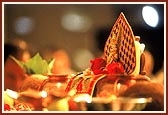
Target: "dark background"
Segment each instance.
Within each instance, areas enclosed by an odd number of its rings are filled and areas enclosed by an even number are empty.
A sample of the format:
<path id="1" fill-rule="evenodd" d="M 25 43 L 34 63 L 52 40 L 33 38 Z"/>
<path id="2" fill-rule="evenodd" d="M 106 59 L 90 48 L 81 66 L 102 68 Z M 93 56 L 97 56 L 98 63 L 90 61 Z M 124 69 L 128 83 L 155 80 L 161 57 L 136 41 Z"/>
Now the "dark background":
<path id="1" fill-rule="evenodd" d="M 105 41 L 106 41 L 113 25 L 121 12 L 123 12 L 132 28 L 134 34 L 141 37 L 140 43 L 145 43 L 146 47 L 154 56 L 155 64 L 153 72 L 157 72 L 162 66 L 164 58 L 164 4 L 142 4 L 47 4 L 6 4 L 4 14 L 5 18 L 5 29 L 4 42 L 8 42 L 8 40 L 15 38 L 21 38 L 23 39 L 32 45 L 32 56 L 37 52 L 42 52 L 46 47 L 57 47 L 64 48 L 68 53 L 72 62 L 72 67 L 78 71 L 82 69 L 77 68 L 73 60 L 73 56 L 75 51 L 80 48 L 84 48 L 90 51 L 95 57 L 99 56 L 97 52 L 101 49 L 103 51 Z M 83 32 L 73 32 L 65 30 L 61 25 L 61 17 L 68 11 L 78 12 L 79 14 L 88 16 L 92 23 L 91 27 L 87 31 Z M 155 7 L 158 12 L 159 16 L 159 23 L 156 28 L 152 28 L 145 24 L 143 20 L 141 11 L 143 6 L 147 5 Z M 14 25 L 17 18 L 23 16 L 31 17 L 34 21 L 34 28 L 30 33 L 22 35 L 15 32 Z"/>

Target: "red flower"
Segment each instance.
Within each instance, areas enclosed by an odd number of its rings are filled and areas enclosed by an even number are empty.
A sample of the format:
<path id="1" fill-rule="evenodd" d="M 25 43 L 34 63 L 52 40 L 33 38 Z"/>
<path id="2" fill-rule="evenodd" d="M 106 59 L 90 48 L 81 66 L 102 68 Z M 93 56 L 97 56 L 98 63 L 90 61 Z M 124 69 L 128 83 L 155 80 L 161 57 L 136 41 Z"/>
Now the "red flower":
<path id="1" fill-rule="evenodd" d="M 105 60 L 102 58 L 95 58 L 97 59 L 93 60 L 90 61 L 92 65 L 91 64 L 91 69 L 95 75 L 96 74 L 107 73 L 107 71 L 103 70 L 106 66 L 106 60 Z"/>
<path id="2" fill-rule="evenodd" d="M 109 74 L 120 74 L 124 73 L 124 68 L 121 63 L 112 63 L 107 66 L 107 70 Z"/>
<path id="3" fill-rule="evenodd" d="M 104 68 L 106 65 L 106 60 L 105 60 L 102 58 L 97 58 L 94 60 L 89 61 L 92 63 L 91 68 L 92 70 Z"/>
<path id="4" fill-rule="evenodd" d="M 9 105 L 8 104 L 4 104 L 4 110 L 6 111 L 10 111 L 11 109 Z"/>
<path id="5" fill-rule="evenodd" d="M 118 62 L 115 62 L 108 65 L 106 65 L 106 60 L 105 60 L 102 58 L 95 58 L 97 59 L 93 60 L 90 61 L 92 65 L 91 64 L 91 69 L 95 75 L 100 74 L 123 74 L 124 72 L 124 68 L 122 64 Z"/>

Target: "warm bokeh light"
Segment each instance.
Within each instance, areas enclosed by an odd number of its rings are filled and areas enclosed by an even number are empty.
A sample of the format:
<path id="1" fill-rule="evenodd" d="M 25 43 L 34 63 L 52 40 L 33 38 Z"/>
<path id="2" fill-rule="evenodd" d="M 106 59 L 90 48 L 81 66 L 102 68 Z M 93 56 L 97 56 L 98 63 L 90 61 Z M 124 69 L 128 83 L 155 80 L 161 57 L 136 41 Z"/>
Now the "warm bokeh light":
<path id="1" fill-rule="evenodd" d="M 47 92 L 45 91 L 41 91 L 41 97 L 45 98 L 46 96 L 47 98 Z"/>
<path id="2" fill-rule="evenodd" d="M 18 93 L 12 90 L 8 89 L 6 90 L 7 94 L 8 95 L 13 98 L 16 99 L 18 98 Z"/>
<path id="3" fill-rule="evenodd" d="M 62 84 L 61 82 L 57 82 L 56 84 L 57 88 L 60 88 Z"/>
<path id="4" fill-rule="evenodd" d="M 87 94 L 79 94 L 78 96 L 74 98 L 74 101 L 78 102 L 82 102 L 83 101 L 89 103 L 91 103 L 92 99 L 91 101 L 91 96 Z"/>

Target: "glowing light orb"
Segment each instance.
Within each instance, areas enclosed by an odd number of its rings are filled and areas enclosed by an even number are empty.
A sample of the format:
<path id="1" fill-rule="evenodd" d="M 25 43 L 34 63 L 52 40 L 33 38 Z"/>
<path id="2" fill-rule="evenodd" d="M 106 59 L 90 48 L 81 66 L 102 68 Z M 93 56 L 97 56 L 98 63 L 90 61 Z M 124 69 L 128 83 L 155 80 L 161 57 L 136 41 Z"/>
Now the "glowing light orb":
<path id="1" fill-rule="evenodd" d="M 144 6 L 142 10 L 142 15 L 145 22 L 147 24 L 152 27 L 156 27 L 158 23 L 159 19 L 158 12 L 156 11 L 157 10 L 150 6 Z"/>

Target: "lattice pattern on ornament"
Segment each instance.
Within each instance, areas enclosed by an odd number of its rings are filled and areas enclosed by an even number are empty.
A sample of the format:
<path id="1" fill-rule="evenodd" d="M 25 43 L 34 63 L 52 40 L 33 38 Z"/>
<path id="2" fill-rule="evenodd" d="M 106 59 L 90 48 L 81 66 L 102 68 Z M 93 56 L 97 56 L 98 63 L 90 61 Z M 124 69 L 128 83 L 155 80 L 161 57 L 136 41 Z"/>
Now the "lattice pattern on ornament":
<path id="1" fill-rule="evenodd" d="M 135 40 L 134 35 L 130 26 L 123 13 L 121 13 L 114 25 L 108 38 L 105 45 L 104 50 L 104 55 L 108 65 L 109 64 L 112 62 L 121 62 L 123 64 L 125 71 L 127 74 L 131 74 L 134 70 L 136 65 L 136 57 Z"/>

